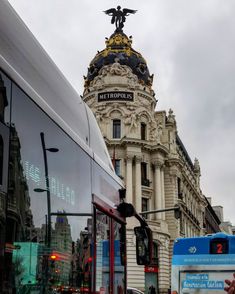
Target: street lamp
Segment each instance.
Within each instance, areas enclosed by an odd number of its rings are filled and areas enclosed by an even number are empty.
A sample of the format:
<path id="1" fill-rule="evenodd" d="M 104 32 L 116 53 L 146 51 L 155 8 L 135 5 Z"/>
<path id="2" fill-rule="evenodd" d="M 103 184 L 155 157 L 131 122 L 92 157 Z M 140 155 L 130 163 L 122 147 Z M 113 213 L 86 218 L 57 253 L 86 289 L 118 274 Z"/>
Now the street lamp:
<path id="1" fill-rule="evenodd" d="M 45 173 L 46 189 L 37 188 L 33 190 L 36 192 L 47 192 L 47 212 L 48 210 L 47 216 L 48 214 L 47 219 L 48 223 L 47 224 L 47 244 L 50 249 L 51 243 L 51 206 L 50 187 L 48 173 L 48 168 L 47 155 L 46 151 L 52 152 L 54 153 L 59 151 L 59 149 L 57 148 L 46 148 L 45 143 L 44 134 L 42 131 L 40 134 L 44 161 Z"/>
<path id="2" fill-rule="evenodd" d="M 51 244 L 51 206 L 50 187 L 48 173 L 48 172 L 47 151 L 52 152 L 54 153 L 59 151 L 59 149 L 57 148 L 46 148 L 45 143 L 44 134 L 42 131 L 40 134 L 42 147 L 43 153 L 44 164 L 45 170 L 45 175 L 46 189 L 39 188 L 35 188 L 34 191 L 37 192 L 41 193 L 42 192 L 46 192 L 47 194 L 47 245 L 50 250 Z M 46 274 L 46 283 L 48 279 L 48 261 L 47 259 Z M 45 292 L 45 288 L 43 291 Z"/>

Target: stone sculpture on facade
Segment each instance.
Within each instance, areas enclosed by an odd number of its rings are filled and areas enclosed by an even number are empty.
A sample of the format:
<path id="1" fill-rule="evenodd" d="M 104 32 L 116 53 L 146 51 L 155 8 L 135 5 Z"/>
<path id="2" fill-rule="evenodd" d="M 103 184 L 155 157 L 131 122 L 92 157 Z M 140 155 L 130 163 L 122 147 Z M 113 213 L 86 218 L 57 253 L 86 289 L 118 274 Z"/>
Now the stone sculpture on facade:
<path id="1" fill-rule="evenodd" d="M 157 143 L 160 144 L 161 142 L 161 138 L 163 131 L 162 123 L 160 121 L 158 124 L 156 138 Z"/>
<path id="2" fill-rule="evenodd" d="M 136 129 L 137 127 L 137 115 L 133 112 L 129 115 L 127 115 L 125 122 L 125 124 L 130 125 L 130 126 L 129 130 L 131 131 L 132 129 Z"/>
<path id="3" fill-rule="evenodd" d="M 129 89 L 135 89 L 138 85 L 138 79 L 137 77 L 128 66 L 120 64 L 118 59 L 116 58 L 114 63 L 110 65 L 105 65 L 99 72 L 98 76 L 95 77 L 90 86 L 92 86 L 97 90 L 103 89 L 107 83 L 107 82 L 112 83 L 112 80 L 107 81 L 110 77 L 119 76 L 122 80 L 123 78 L 123 82 L 127 83 Z"/>
<path id="4" fill-rule="evenodd" d="M 173 123 L 177 122 L 175 120 L 175 115 L 173 114 L 173 110 L 170 108 L 168 113 L 167 122 Z"/>

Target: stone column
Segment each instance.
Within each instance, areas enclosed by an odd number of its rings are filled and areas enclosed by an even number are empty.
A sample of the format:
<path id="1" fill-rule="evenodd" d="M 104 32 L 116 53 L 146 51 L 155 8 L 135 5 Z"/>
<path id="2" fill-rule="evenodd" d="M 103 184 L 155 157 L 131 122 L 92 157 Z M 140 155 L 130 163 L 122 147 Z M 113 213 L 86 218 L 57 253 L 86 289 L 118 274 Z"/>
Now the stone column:
<path id="1" fill-rule="evenodd" d="M 161 201 L 162 209 L 165 209 L 165 196 L 164 181 L 164 164 L 161 169 Z M 165 212 L 163 212 L 162 215 L 162 219 L 165 220 Z"/>
<path id="2" fill-rule="evenodd" d="M 133 156 L 129 156 L 129 154 L 126 158 L 126 202 L 129 203 L 133 203 L 133 197 L 132 180 L 132 164 Z"/>
<path id="3" fill-rule="evenodd" d="M 142 210 L 142 196 L 141 179 L 141 158 L 140 156 L 136 156 L 135 159 L 135 198 L 135 207 L 137 212 L 141 212 Z"/>
<path id="4" fill-rule="evenodd" d="M 161 182 L 161 165 L 163 164 L 157 161 L 155 162 L 154 163 L 155 172 L 154 179 L 154 193 L 155 205 L 155 209 L 161 209 L 162 207 L 162 198 L 161 193 L 162 189 Z M 155 219 L 161 219 L 162 217 L 161 213 L 156 213 L 156 215 Z"/>

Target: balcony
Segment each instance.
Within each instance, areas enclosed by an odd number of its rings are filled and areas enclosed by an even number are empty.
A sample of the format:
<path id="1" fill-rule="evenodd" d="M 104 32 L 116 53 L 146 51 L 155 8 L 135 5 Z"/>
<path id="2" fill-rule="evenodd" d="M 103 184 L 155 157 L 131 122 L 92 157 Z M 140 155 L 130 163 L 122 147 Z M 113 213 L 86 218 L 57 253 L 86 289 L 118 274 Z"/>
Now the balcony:
<path id="1" fill-rule="evenodd" d="M 142 178 L 141 181 L 141 185 L 144 186 L 150 187 L 150 183 L 151 183 L 149 179 L 146 179 Z"/>

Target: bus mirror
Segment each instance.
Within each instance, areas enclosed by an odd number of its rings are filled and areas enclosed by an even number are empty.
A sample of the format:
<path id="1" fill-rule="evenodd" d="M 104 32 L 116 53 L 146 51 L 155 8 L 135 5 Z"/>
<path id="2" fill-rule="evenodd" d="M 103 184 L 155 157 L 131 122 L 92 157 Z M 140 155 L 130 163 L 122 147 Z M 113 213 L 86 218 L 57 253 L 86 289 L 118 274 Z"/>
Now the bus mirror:
<path id="1" fill-rule="evenodd" d="M 134 230 L 136 237 L 136 260 L 138 265 L 148 265 L 151 263 L 152 247 L 152 232 L 149 227 L 145 226 L 141 226 L 139 227 L 135 227 Z"/>

